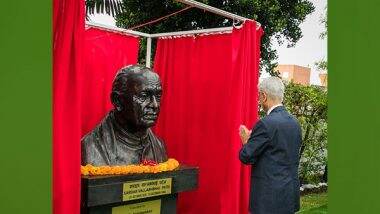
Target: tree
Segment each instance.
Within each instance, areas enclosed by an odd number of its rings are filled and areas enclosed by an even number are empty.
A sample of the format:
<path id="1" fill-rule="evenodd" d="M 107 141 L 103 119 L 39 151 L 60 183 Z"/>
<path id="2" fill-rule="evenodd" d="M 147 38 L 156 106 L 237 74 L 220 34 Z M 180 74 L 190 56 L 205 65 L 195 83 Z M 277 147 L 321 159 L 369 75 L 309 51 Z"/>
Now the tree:
<path id="1" fill-rule="evenodd" d="M 288 111 L 298 119 L 303 128 L 304 133 L 303 136 L 303 142 L 301 146 L 301 150 L 300 155 L 301 156 L 308 142 L 312 140 L 313 135 L 316 130 L 314 129 L 319 123 L 323 122 L 327 122 L 327 91 L 322 88 L 318 86 L 305 86 L 291 82 L 286 84 L 286 87 L 284 101 L 284 105 L 287 107 Z"/>
<path id="2" fill-rule="evenodd" d="M 286 84 L 284 102 L 284 104 L 289 112 L 297 118 L 301 126 L 303 132 L 303 136 L 300 153 L 300 177 L 305 181 L 311 182 L 317 180 L 318 173 L 323 170 L 326 164 L 327 160 L 327 90 L 318 86 L 305 86 L 291 82 Z"/>
<path id="3" fill-rule="evenodd" d="M 325 29 L 324 31 L 320 33 L 320 38 L 323 39 L 327 38 L 328 32 L 327 28 L 328 30 L 327 14 L 327 7 L 325 7 L 325 14 L 321 17 L 320 22 L 320 23 L 324 25 Z"/>
<path id="4" fill-rule="evenodd" d="M 321 17 L 320 22 L 320 23 L 324 25 L 325 29 L 324 31 L 320 33 L 320 39 L 327 39 L 328 32 L 327 13 L 327 7 L 325 7 L 325 14 Z M 315 63 L 316 68 L 320 71 L 327 71 L 327 67 L 328 68 L 326 59 L 322 59 L 316 62 Z"/>
<path id="5" fill-rule="evenodd" d="M 320 60 L 316 62 L 315 63 L 315 67 L 316 65 L 317 70 L 322 71 L 327 71 L 327 67 L 328 68 L 326 59 L 322 59 Z"/>
<path id="6" fill-rule="evenodd" d="M 306 16 L 314 11 L 314 6 L 309 0 L 207 0 L 200 1 L 214 7 L 222 9 L 260 22 L 264 32 L 261 48 L 261 68 L 272 75 L 276 75 L 274 69 L 277 65 L 277 53 L 272 46 L 272 38 L 275 38 L 278 43 L 282 44 L 286 42 L 289 47 L 293 47 L 302 36 L 302 33 L 299 25 L 305 20 Z M 130 28 L 142 23 L 161 17 L 179 10 L 183 8 L 183 4 L 172 0 L 164 0 L 160 1 L 154 0 L 120 0 L 121 2 L 117 2 L 118 0 L 86 0 L 87 10 L 88 13 L 101 12 L 105 12 L 109 14 L 113 14 L 116 19 L 117 26 L 124 28 Z M 229 20 L 223 17 L 194 8 L 173 17 L 171 17 L 157 24 L 143 27 L 137 30 L 149 33 L 154 33 L 219 27 L 232 26 L 233 20 Z"/>

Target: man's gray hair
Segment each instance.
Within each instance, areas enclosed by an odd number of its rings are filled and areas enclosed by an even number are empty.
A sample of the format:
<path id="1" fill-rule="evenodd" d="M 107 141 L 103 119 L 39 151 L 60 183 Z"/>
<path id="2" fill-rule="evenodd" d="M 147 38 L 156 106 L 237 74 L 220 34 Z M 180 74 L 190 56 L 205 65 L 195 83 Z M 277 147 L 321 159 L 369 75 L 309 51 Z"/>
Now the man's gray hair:
<path id="1" fill-rule="evenodd" d="M 264 79 L 263 79 L 261 83 L 259 85 L 259 91 L 262 92 L 266 93 L 267 95 L 270 99 L 282 102 L 283 101 L 284 93 L 284 85 L 281 79 L 277 77 L 269 77 Z"/>

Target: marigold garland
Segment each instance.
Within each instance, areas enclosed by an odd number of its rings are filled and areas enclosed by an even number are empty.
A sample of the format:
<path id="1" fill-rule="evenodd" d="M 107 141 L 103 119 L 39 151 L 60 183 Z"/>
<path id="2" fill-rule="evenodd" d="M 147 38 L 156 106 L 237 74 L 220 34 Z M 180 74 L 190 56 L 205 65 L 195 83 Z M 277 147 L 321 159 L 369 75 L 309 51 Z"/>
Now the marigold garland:
<path id="1" fill-rule="evenodd" d="M 179 166 L 179 162 L 177 160 L 173 159 L 168 159 L 166 162 L 160 163 L 156 165 L 142 165 L 144 164 L 136 165 L 112 166 L 93 166 L 89 164 L 85 166 L 81 166 L 81 174 L 84 175 L 122 175 L 138 173 L 157 173 L 167 171 L 171 171 L 175 169 Z"/>

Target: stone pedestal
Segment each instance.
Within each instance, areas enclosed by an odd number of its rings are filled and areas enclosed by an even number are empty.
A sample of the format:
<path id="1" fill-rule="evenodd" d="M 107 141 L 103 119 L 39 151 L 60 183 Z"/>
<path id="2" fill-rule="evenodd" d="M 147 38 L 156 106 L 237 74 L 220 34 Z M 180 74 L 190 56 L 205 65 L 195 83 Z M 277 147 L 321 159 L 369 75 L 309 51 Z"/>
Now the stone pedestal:
<path id="1" fill-rule="evenodd" d="M 171 214 L 175 214 L 178 193 L 186 191 L 190 191 L 196 189 L 198 185 L 198 168 L 186 166 L 182 166 L 173 171 L 154 174 L 113 175 L 111 176 L 82 176 L 82 189 L 81 212 L 83 214 Z"/>

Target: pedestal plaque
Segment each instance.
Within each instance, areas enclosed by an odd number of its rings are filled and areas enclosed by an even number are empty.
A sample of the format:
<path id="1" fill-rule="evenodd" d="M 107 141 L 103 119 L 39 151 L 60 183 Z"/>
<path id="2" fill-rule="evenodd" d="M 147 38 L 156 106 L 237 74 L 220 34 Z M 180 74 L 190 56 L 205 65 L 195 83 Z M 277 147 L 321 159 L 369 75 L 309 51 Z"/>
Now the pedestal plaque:
<path id="1" fill-rule="evenodd" d="M 176 213 L 176 203 L 178 193 L 196 189 L 198 185 L 198 168 L 194 167 L 182 166 L 173 171 L 154 174 L 113 175 L 111 176 L 82 176 L 82 190 L 81 213 L 86 214 L 172 214 Z"/>

